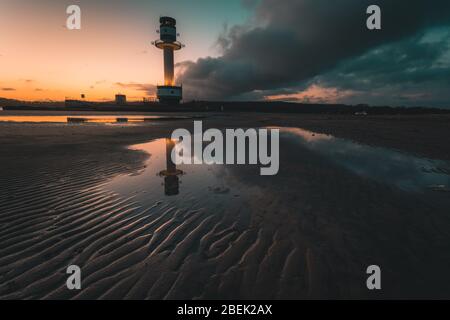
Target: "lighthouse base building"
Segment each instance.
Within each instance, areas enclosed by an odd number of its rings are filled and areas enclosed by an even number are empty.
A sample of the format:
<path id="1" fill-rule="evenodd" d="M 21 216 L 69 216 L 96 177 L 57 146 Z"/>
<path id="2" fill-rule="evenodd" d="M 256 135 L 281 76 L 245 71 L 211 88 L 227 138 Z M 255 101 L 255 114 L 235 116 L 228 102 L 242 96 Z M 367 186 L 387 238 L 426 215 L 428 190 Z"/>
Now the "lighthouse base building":
<path id="1" fill-rule="evenodd" d="M 167 104 L 179 104 L 182 99 L 182 87 L 180 86 L 169 86 L 163 85 L 165 86 L 157 86 L 157 99 L 158 99 L 160 103 Z"/>

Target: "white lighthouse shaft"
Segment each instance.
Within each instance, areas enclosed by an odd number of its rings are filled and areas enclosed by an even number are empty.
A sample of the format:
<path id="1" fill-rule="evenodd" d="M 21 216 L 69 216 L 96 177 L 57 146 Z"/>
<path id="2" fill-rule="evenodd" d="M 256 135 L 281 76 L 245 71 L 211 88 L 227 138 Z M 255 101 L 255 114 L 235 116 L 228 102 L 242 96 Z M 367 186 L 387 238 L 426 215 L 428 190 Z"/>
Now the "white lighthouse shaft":
<path id="1" fill-rule="evenodd" d="M 173 48 L 169 47 L 166 47 L 162 50 L 164 50 L 164 84 L 167 86 L 173 86 L 174 84 L 174 52 Z"/>

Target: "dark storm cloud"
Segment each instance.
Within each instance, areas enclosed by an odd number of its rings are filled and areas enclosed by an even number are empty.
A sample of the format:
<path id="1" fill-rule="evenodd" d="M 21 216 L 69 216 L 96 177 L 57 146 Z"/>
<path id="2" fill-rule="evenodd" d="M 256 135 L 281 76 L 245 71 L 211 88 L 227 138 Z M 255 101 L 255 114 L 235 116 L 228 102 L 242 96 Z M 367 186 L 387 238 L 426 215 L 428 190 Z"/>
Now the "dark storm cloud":
<path id="1" fill-rule="evenodd" d="M 16 91 L 16 89 L 14 88 L 9 87 L 5 87 L 0 89 L 3 91 Z"/>
<path id="2" fill-rule="evenodd" d="M 333 77 L 336 86 L 342 85 L 346 87 L 354 86 L 376 88 L 381 86 L 385 86 L 387 82 L 400 82 L 421 83 L 431 80 L 438 81 L 442 81 L 450 84 L 450 64 L 445 61 L 450 51 L 450 31 L 445 37 L 433 42 L 427 42 L 424 36 L 415 36 L 394 44 L 382 46 L 348 62 L 337 68 Z"/>
<path id="3" fill-rule="evenodd" d="M 254 9 L 260 1 L 258 0 L 242 0 L 242 4 L 245 8 L 250 9 Z"/>
<path id="4" fill-rule="evenodd" d="M 193 62 L 180 62 L 180 80 L 188 97 L 212 99 L 258 95 L 258 92 L 296 86 L 334 68 L 341 62 L 352 57 L 357 57 L 378 46 L 402 40 L 428 28 L 439 25 L 448 25 L 450 21 L 450 1 L 444 0 L 427 1 L 423 0 L 398 1 L 386 0 L 345 0 L 341 1 L 321 0 L 264 0 L 257 6 L 254 18 L 246 25 L 232 27 L 219 40 L 223 53 L 219 58 L 206 57 Z M 366 27 L 366 10 L 368 6 L 375 3 L 382 7 L 383 30 L 379 31 L 369 31 Z"/>
<path id="5" fill-rule="evenodd" d="M 354 90 L 355 94 L 350 99 L 341 102 L 364 102 L 371 102 L 375 103 L 388 102 L 385 98 L 389 96 L 394 103 L 409 105 L 416 105 L 425 104 L 433 106 L 450 107 L 450 55 L 450 27 L 446 29 L 431 30 L 425 34 L 416 35 L 395 43 L 381 46 L 357 58 L 344 61 L 331 71 L 316 77 L 309 81 L 308 85 L 315 84 L 325 88 L 329 87 L 344 90 Z"/>

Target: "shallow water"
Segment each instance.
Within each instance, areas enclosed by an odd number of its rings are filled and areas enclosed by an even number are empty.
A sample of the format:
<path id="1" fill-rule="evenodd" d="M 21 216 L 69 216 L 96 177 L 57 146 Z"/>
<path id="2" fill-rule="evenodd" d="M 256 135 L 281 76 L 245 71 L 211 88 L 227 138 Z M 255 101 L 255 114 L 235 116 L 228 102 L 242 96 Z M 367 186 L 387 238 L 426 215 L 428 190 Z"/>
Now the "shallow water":
<path id="1" fill-rule="evenodd" d="M 131 147 L 149 155 L 144 170 L 133 174 L 117 176 L 103 187 L 144 207 L 156 208 L 150 218 L 156 230 L 147 246 L 152 253 L 145 261 L 151 268 L 146 271 L 161 270 L 162 274 L 152 279 L 148 297 L 184 298 L 312 298 L 373 297 L 365 286 L 367 266 L 374 264 L 381 266 L 384 278 L 382 297 L 450 297 L 448 269 L 450 265 L 450 218 L 447 212 L 450 204 L 448 162 L 425 159 L 392 150 L 358 144 L 350 141 L 295 128 L 282 128 L 280 138 L 280 170 L 277 176 L 259 176 L 259 166 L 237 165 L 184 165 L 176 167 L 165 157 L 171 150 L 170 140 L 160 139 Z"/>
<path id="2" fill-rule="evenodd" d="M 450 185 L 450 164 L 444 161 L 434 160 L 418 157 L 390 149 L 359 144 L 348 140 L 336 138 L 330 135 L 320 134 L 297 128 L 286 128 L 281 131 L 285 134 L 285 138 L 294 138 L 296 142 L 307 148 L 307 149 L 324 157 L 333 163 L 357 175 L 369 178 L 388 185 L 394 186 L 406 191 L 423 191 L 428 189 L 445 191 Z"/>
<path id="3" fill-rule="evenodd" d="M 281 153 L 286 156 L 282 159 L 290 162 L 299 160 L 288 155 L 297 151 L 286 146 L 284 142 L 292 142 L 349 173 L 376 181 L 408 192 L 447 191 L 450 185 L 450 164 L 444 161 L 426 159 L 389 149 L 359 144 L 348 140 L 336 138 L 330 135 L 320 134 L 297 128 L 281 128 Z M 233 192 L 237 197 L 242 190 L 231 190 L 230 186 L 226 184 L 226 176 L 233 175 L 232 165 L 182 165 L 172 170 L 182 170 L 177 174 L 164 176 L 163 171 L 168 169 L 171 165 L 168 158 L 170 139 L 159 139 L 143 144 L 132 146 L 131 149 L 145 152 L 150 156 L 146 164 L 146 169 L 136 175 L 116 177 L 109 185 L 114 191 L 127 196 L 134 193 L 150 201 L 167 196 L 183 199 L 200 195 L 227 194 L 229 198 L 233 198 Z M 279 163 L 281 167 L 287 163 Z"/>
<path id="4" fill-rule="evenodd" d="M 84 122 L 93 123 L 105 123 L 128 122 L 142 122 L 154 120 L 170 118 L 174 118 L 174 117 L 154 116 L 147 116 L 125 115 L 103 116 L 11 116 L 8 115 L 4 116 L 0 116 L 0 122 L 8 122 L 31 123 L 86 123 Z M 184 119 L 187 117 L 175 117 L 177 119 Z"/>

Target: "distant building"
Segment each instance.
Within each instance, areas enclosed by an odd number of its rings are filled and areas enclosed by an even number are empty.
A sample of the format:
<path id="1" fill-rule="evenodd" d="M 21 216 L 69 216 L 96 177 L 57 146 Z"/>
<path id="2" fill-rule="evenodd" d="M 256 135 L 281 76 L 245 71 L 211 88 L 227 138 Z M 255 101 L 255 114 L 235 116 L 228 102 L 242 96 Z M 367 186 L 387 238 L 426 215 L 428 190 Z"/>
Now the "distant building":
<path id="1" fill-rule="evenodd" d="M 88 107 L 91 105 L 88 102 L 79 100 L 71 99 L 67 99 L 66 97 L 65 102 L 65 107 L 69 108 L 72 107 L 76 107 L 74 108 L 81 107 Z"/>
<path id="2" fill-rule="evenodd" d="M 126 95 L 121 94 L 117 94 L 115 97 L 115 101 L 116 105 L 126 105 L 127 101 L 126 100 Z"/>

